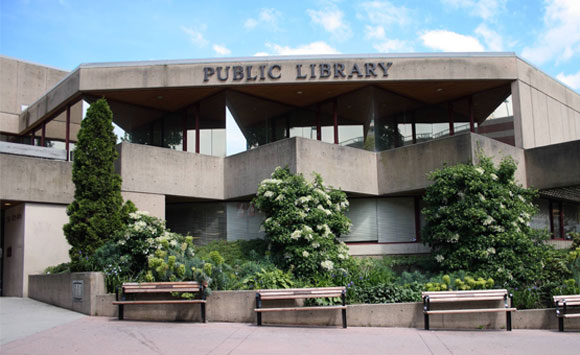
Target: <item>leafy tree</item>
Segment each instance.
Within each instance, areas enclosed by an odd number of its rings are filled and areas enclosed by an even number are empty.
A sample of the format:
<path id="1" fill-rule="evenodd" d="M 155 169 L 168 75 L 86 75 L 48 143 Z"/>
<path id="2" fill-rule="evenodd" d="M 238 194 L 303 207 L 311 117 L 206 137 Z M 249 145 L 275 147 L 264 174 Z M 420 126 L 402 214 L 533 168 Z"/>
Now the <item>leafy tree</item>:
<path id="1" fill-rule="evenodd" d="M 340 235 L 348 233 L 351 223 L 344 213 L 348 207 L 348 203 L 345 192 L 328 188 L 324 185 L 321 177 L 317 175 L 312 183 L 308 183 L 302 175 L 292 175 L 289 170 L 278 167 L 273 173 L 271 179 L 267 179 L 261 182 L 253 202 L 258 209 L 264 213 L 267 217 L 262 225 L 264 227 L 274 261 L 284 269 L 292 269 L 298 276 L 307 278 L 319 274 L 328 273 L 342 265 L 348 258 L 348 249 L 344 243 L 337 241 Z"/>
<path id="2" fill-rule="evenodd" d="M 116 234 L 123 230 L 128 213 L 134 210 L 134 205 L 129 201 L 125 206 L 120 192 L 121 186 L 121 178 L 114 170 L 114 163 L 118 156 L 115 146 L 116 140 L 112 123 L 112 113 L 105 99 L 100 99 L 90 105 L 85 118 L 81 123 L 81 127 L 78 134 L 78 141 L 74 151 L 72 178 L 75 185 L 74 201 L 67 208 L 69 223 L 65 224 L 63 229 L 68 242 L 71 246 L 69 253 L 73 264 L 77 264 L 81 259 L 85 259 L 92 255 L 94 251 L 107 241 L 114 239 Z"/>
<path id="3" fill-rule="evenodd" d="M 443 168 L 431 173 L 429 177 L 433 182 L 427 189 L 424 199 L 426 206 L 423 210 L 426 218 L 426 223 L 421 239 L 432 248 L 432 255 L 443 271 L 464 270 L 490 276 L 499 284 L 506 286 L 530 285 L 542 278 L 546 258 L 551 249 L 543 241 L 547 234 L 532 230 L 529 224 L 532 215 L 536 214 L 536 209 L 531 200 L 537 195 L 536 191 L 517 185 L 514 180 L 514 173 L 517 167 L 512 159 L 504 159 L 497 169 L 488 157 L 482 157 L 479 166 L 464 164 Z"/>

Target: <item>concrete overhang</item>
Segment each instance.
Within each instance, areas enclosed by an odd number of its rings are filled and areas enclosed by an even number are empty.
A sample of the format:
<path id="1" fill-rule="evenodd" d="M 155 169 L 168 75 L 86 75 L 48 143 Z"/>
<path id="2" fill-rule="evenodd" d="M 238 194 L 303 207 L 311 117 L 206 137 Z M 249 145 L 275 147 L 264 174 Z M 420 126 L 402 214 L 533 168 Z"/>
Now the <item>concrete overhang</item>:
<path id="1" fill-rule="evenodd" d="M 130 192 L 169 195 L 174 199 L 199 199 L 222 200 L 248 199 L 256 193 L 258 185 L 262 180 L 270 177 L 275 168 L 287 166 L 292 173 L 301 173 L 310 180 L 315 172 L 322 176 L 326 184 L 341 189 L 352 196 L 387 196 L 419 194 L 430 184 L 427 178 L 428 173 L 443 166 L 465 163 L 477 163 L 482 154 L 492 158 L 495 163 L 510 155 L 518 164 L 516 180 L 526 186 L 526 172 L 523 150 L 477 134 L 466 133 L 450 137 L 376 153 L 369 151 L 297 137 L 282 140 L 225 158 L 214 157 L 137 144 L 123 143 L 119 146 L 120 160 L 118 167 L 123 180 L 123 190 Z"/>
<path id="2" fill-rule="evenodd" d="M 477 162 L 481 154 L 491 157 L 496 163 L 509 154 L 518 164 L 517 181 L 525 185 L 526 179 L 526 164 L 523 150 L 477 134 L 466 133 L 450 137 L 376 153 L 369 151 L 297 137 L 282 140 L 224 158 L 124 142 L 118 145 L 119 157 L 115 168 L 122 178 L 122 189 L 123 193 L 156 196 L 169 196 L 173 201 L 214 200 L 246 200 L 255 195 L 259 183 L 270 176 L 277 166 L 286 166 L 294 173 L 301 173 L 310 180 L 315 172 L 322 176 L 326 184 L 343 190 L 351 196 L 395 196 L 420 194 L 430 183 L 427 178 L 428 173 L 443 166 Z M 0 153 L 0 200 L 31 201 L 54 203 L 69 203 L 73 199 L 72 164 L 68 162 L 12 155 Z M 568 164 L 576 164 L 577 180 L 579 159 L 571 156 Z M 529 170 L 533 171 L 535 162 Z"/>
<path id="3" fill-rule="evenodd" d="M 526 69 L 529 65 L 522 61 L 513 53 L 439 53 L 433 54 L 296 56 L 236 58 L 230 59 L 132 62 L 83 64 L 74 70 L 46 94 L 28 108 L 21 116 L 23 135 L 65 109 L 67 105 L 78 100 L 83 96 L 104 97 L 115 101 L 168 112 L 175 111 L 227 89 L 235 90 L 257 97 L 298 107 L 305 107 L 369 85 L 376 86 L 402 96 L 428 104 L 436 104 L 502 86 L 530 73 Z"/>
<path id="4" fill-rule="evenodd" d="M 580 186 L 580 139 L 574 141 L 534 148 L 526 150 L 525 153 L 527 176 L 528 186 L 542 190 L 566 188 L 576 186 Z M 580 198 L 579 194 L 576 198 Z"/>

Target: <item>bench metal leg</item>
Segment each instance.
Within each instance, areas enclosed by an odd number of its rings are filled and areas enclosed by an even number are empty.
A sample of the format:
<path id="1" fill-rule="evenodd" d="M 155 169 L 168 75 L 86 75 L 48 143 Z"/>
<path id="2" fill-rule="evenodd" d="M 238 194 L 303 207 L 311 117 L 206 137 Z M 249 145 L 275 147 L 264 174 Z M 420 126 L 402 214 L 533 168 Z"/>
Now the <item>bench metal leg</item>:
<path id="1" fill-rule="evenodd" d="M 346 309 L 342 309 L 342 318 L 343 328 L 347 328 L 347 322 L 346 313 Z M 343 290 L 341 294 L 342 306 L 346 307 L 346 290 Z"/>
<path id="2" fill-rule="evenodd" d="M 562 332 L 564 331 L 564 318 L 562 317 L 558 317 L 558 319 L 559 331 Z"/>
<path id="3" fill-rule="evenodd" d="M 201 318 L 203 323 L 206 323 L 206 305 L 205 303 L 201 303 Z"/>
<path id="4" fill-rule="evenodd" d="M 429 314 L 427 313 L 426 312 L 430 310 L 430 300 L 429 296 L 425 296 L 424 298 L 423 296 L 423 302 L 424 320 L 424 324 L 425 330 L 429 330 Z"/>
<path id="5" fill-rule="evenodd" d="M 119 320 L 123 320 L 124 316 L 124 306 L 123 304 L 119 304 L 118 307 L 118 318 Z"/>
<path id="6" fill-rule="evenodd" d="M 508 311 L 506 315 L 506 327 L 508 331 L 510 331 L 512 330 L 512 326 L 511 311 Z"/>
<path id="7" fill-rule="evenodd" d="M 262 304 L 260 294 L 258 293 L 256 293 L 256 308 L 262 308 Z M 257 314 L 257 325 L 260 326 L 262 325 L 262 312 L 256 312 Z"/>

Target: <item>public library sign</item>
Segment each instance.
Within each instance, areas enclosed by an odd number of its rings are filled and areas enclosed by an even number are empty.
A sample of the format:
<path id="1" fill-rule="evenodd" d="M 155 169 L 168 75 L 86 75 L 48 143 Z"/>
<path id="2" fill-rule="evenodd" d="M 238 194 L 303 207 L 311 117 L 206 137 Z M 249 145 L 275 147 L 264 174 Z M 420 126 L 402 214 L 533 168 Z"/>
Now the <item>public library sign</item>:
<path id="1" fill-rule="evenodd" d="M 278 64 L 244 65 L 220 66 L 207 66 L 203 68 L 203 83 L 208 82 L 214 78 L 221 82 L 225 82 L 230 80 L 234 82 L 271 81 L 276 81 L 285 78 L 292 77 L 297 80 L 345 79 L 358 78 L 358 79 L 367 78 L 385 78 L 389 76 L 389 71 L 393 63 L 391 62 L 370 62 L 346 64 L 342 62 L 334 63 L 322 63 L 300 64 L 289 66 Z"/>

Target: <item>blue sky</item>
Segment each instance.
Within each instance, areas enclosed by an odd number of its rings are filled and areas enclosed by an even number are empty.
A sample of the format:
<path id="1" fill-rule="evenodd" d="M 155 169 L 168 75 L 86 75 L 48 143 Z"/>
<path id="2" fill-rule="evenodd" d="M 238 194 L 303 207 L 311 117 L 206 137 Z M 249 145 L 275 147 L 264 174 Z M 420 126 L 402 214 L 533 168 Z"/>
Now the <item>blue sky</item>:
<path id="1" fill-rule="evenodd" d="M 580 91 L 580 0 L 487 0 L 331 1 L 249 1 L 112 0 L 0 0 L 0 54 L 69 70 L 82 63 L 93 62 L 252 56 L 259 55 L 311 54 L 344 53 L 348 54 L 428 52 L 512 51 L 574 89 Z"/>

